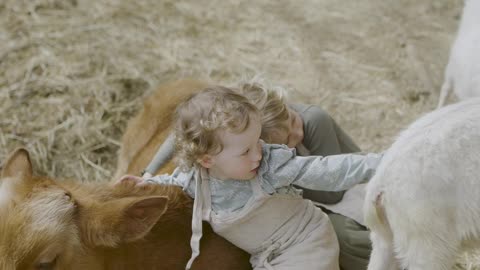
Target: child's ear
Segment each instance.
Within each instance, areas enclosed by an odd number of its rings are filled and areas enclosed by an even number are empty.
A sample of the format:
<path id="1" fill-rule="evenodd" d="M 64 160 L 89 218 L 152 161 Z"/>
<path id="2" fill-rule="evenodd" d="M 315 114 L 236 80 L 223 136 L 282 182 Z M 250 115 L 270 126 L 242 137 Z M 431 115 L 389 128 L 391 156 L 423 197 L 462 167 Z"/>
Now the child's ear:
<path id="1" fill-rule="evenodd" d="M 205 154 L 197 160 L 199 164 L 203 166 L 205 168 L 211 168 L 213 166 L 214 162 L 214 161 L 213 157 L 207 154 Z"/>

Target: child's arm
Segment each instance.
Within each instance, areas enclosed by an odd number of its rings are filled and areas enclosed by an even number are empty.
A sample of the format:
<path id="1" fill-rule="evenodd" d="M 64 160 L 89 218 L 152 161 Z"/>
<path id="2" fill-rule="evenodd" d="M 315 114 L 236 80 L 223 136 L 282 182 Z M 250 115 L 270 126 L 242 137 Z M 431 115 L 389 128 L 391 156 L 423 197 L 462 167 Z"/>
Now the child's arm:
<path id="1" fill-rule="evenodd" d="M 183 187 L 182 183 L 179 182 L 173 175 L 165 174 L 160 174 L 162 175 L 157 175 L 144 180 L 146 181 L 144 182 L 156 184 L 173 185 L 181 186 Z"/>
<path id="2" fill-rule="evenodd" d="M 272 148 L 269 157 L 269 171 L 265 177 L 272 179 L 276 186 L 278 185 L 283 186 L 293 184 L 301 186 L 309 189 L 331 191 L 338 191 L 347 189 L 359 183 L 369 180 L 375 172 L 384 154 L 348 154 L 328 156 L 324 157 L 320 156 L 310 156 L 304 157 L 296 156 L 294 151 L 287 148 Z"/>
<path id="3" fill-rule="evenodd" d="M 194 175 L 194 171 L 193 169 L 187 172 L 183 172 L 177 167 L 171 175 L 163 174 L 148 178 L 144 178 L 145 183 L 157 184 L 170 185 L 174 185 L 182 187 L 184 191 L 186 191 L 193 199 L 195 196 L 195 181 L 192 181 Z"/>

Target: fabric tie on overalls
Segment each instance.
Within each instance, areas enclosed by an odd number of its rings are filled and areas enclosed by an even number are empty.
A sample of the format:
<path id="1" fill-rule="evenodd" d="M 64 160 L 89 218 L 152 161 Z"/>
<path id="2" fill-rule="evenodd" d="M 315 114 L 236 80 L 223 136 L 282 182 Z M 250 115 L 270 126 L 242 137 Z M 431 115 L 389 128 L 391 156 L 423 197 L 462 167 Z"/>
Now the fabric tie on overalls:
<path id="1" fill-rule="evenodd" d="M 205 220 L 209 219 L 210 213 L 211 198 L 208 183 L 203 184 L 203 181 L 207 181 L 208 175 L 205 168 L 200 168 L 196 170 L 195 179 L 195 196 L 193 209 L 192 222 L 192 235 L 190 243 L 192 251 L 192 255 L 187 264 L 186 269 L 190 269 L 196 257 L 198 257 L 200 253 L 200 240 L 202 236 L 202 220 L 205 219 Z"/>
<path id="2" fill-rule="evenodd" d="M 259 261 L 262 265 L 263 263 L 263 267 L 268 270 L 275 270 L 271 264 L 270 266 L 269 259 L 274 252 L 279 248 L 280 248 L 281 244 L 277 242 L 269 246 L 266 250 L 262 252 L 262 254 L 259 259 Z"/>

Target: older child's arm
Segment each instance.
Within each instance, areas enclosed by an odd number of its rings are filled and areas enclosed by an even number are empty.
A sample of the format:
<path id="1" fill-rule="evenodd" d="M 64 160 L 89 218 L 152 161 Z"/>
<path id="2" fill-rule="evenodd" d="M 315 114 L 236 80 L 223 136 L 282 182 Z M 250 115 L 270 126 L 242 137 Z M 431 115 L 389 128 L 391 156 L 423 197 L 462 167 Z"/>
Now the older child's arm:
<path id="1" fill-rule="evenodd" d="M 328 156 L 324 157 L 320 156 L 310 156 L 304 157 L 296 156 L 294 152 L 287 148 L 272 148 L 269 157 L 270 170 L 264 177 L 273 179 L 273 184 L 278 187 L 293 184 L 304 187 L 309 189 L 331 191 L 338 191 L 347 189 L 359 183 L 367 181 L 373 176 L 384 154 L 348 154 Z"/>
<path id="2" fill-rule="evenodd" d="M 170 134 L 167 138 L 162 144 L 157 151 L 154 157 L 147 167 L 145 168 L 144 173 L 145 178 L 151 178 L 152 175 L 156 172 L 172 158 L 174 151 L 175 138 L 174 133 L 170 133 Z"/>

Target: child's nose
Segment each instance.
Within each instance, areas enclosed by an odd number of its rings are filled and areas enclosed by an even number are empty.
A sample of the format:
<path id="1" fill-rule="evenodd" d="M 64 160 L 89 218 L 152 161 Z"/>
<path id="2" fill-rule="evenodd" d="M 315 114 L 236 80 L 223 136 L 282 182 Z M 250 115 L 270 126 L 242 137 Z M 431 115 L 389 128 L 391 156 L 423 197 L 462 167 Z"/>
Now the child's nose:
<path id="1" fill-rule="evenodd" d="M 254 161 L 258 161 L 261 160 L 262 156 L 262 144 L 259 142 L 257 145 L 257 146 L 254 152 L 253 159 Z"/>

